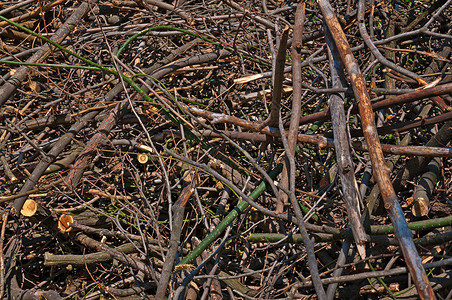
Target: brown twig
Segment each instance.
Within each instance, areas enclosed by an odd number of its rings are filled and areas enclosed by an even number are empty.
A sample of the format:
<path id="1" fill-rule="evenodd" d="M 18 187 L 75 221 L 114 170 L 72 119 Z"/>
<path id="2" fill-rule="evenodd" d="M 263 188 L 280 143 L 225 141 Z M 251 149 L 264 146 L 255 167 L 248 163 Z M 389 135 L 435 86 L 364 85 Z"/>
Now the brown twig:
<path id="1" fill-rule="evenodd" d="M 286 26 L 280 39 L 278 50 L 275 60 L 274 71 L 274 78 L 272 96 L 272 102 L 270 115 L 268 117 L 262 124 L 260 124 L 258 129 L 261 129 L 267 126 L 275 126 L 279 121 L 279 117 L 280 113 L 282 92 L 283 88 L 284 74 L 284 69 L 286 53 L 289 28 L 290 27 Z"/>
<path id="2" fill-rule="evenodd" d="M 0 237 L 0 298 L 4 298 L 3 297 L 5 290 L 5 259 L 3 249 L 5 237 L 5 233 L 9 211 L 4 211 L 1 216 L 2 222 Z"/>
<path id="3" fill-rule="evenodd" d="M 344 200 L 347 209 L 348 221 L 352 230 L 359 254 L 363 260 L 366 256 L 365 243 L 367 237 L 361 220 L 360 197 L 354 171 L 355 170 L 350 151 L 350 144 L 346 126 L 347 122 L 344 107 L 343 94 L 334 94 L 330 96 L 329 103 L 331 110 L 331 115 L 333 126 L 335 150 L 339 173 L 341 181 Z M 333 40 L 327 28 L 325 28 L 326 34 L 326 38 L 330 56 L 330 70 L 332 77 L 333 87 L 340 88 L 346 85 L 345 76 L 340 58 Z"/>
<path id="4" fill-rule="evenodd" d="M 441 85 L 426 89 L 414 91 L 412 92 L 397 96 L 384 100 L 372 103 L 372 109 L 377 110 L 406 103 L 412 102 L 423 99 L 447 94 L 452 93 L 452 83 L 446 83 L 448 84 Z M 312 114 L 301 118 L 300 120 L 300 124 L 304 124 L 311 123 L 317 121 L 326 119 L 330 115 L 330 111 L 327 107 L 324 111 Z M 356 113 L 358 109 L 353 109 L 352 112 Z"/>
<path id="5" fill-rule="evenodd" d="M 156 299 L 163 299 L 165 295 L 171 276 L 173 273 L 173 267 L 175 264 L 176 255 L 178 250 L 181 237 L 182 229 L 185 207 L 194 190 L 193 183 L 184 188 L 176 202 L 173 207 L 174 212 L 173 215 L 173 229 L 171 233 L 171 239 L 170 237 L 169 247 L 162 270 L 159 283 L 158 283 L 156 295 Z"/>
<path id="6" fill-rule="evenodd" d="M 387 210 L 395 229 L 395 234 L 400 243 L 400 247 L 402 251 L 411 274 L 412 275 L 421 299 L 435 299 L 434 295 L 425 271 L 422 267 L 420 258 L 413 242 L 411 233 L 407 226 L 405 218 L 392 185 L 389 175 L 389 171 L 385 164 L 382 150 L 376 128 L 369 96 L 367 92 L 365 82 L 358 65 L 350 49 L 350 47 L 328 0 L 319 0 L 318 3 L 320 7 L 326 23 L 331 33 L 346 69 L 350 77 L 356 100 L 358 103 L 363 130 L 369 150 L 369 154 L 372 164 L 374 177 L 378 184 Z"/>
<path id="7" fill-rule="evenodd" d="M 58 29 L 58 30 L 50 39 L 56 43 L 60 43 L 68 34 L 74 30 L 75 26 L 80 20 L 88 11 L 90 5 L 86 2 L 82 2 L 80 5 L 67 20 L 64 26 Z M 22 82 L 30 71 L 30 68 L 26 66 L 22 66 L 17 69 L 13 76 L 1 87 L 0 92 L 0 107 L 2 107 L 6 102 L 18 88 L 18 84 Z M 49 45 L 50 44 L 46 44 L 29 58 L 26 62 L 41 62 L 51 53 L 51 49 Z M 33 11 L 36 14 L 40 13 L 40 9 L 39 7 Z M 58 0 L 53 3 L 65 2 L 61 0 Z M 6 22 L 1 22 L 0 24 L 9 24 Z"/>
<path id="8" fill-rule="evenodd" d="M 297 224 L 303 239 L 307 254 L 309 270 L 311 275 L 318 298 L 322 300 L 326 299 L 325 290 L 321 284 L 313 242 L 310 237 L 306 229 L 305 223 L 302 211 L 295 195 L 295 179 L 296 168 L 294 156 L 297 142 L 298 130 L 298 124 L 301 112 L 301 102 L 302 98 L 301 81 L 301 55 L 299 51 L 302 45 L 302 36 L 304 27 L 305 15 L 305 9 L 306 5 L 304 1 L 297 4 L 297 9 L 295 14 L 294 37 L 293 47 L 291 53 L 294 64 L 293 73 L 294 85 L 293 83 L 294 94 L 292 106 L 293 115 L 291 116 L 291 120 L 288 138 L 286 136 L 281 118 L 281 113 L 278 109 L 278 115 L 279 127 L 281 134 L 281 139 L 283 143 L 286 154 L 286 161 L 284 165 L 286 174 L 282 174 L 281 184 L 285 187 L 289 188 L 288 196 L 285 191 L 280 191 L 278 197 L 278 203 L 284 203 L 284 200 L 280 198 L 283 194 L 289 197 L 296 216 L 298 220 Z"/>

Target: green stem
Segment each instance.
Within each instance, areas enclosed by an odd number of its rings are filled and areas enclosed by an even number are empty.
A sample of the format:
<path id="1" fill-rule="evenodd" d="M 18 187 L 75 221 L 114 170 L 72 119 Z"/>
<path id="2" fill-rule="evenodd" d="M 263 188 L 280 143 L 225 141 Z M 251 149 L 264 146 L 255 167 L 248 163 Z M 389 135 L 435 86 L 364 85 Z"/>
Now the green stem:
<path id="1" fill-rule="evenodd" d="M 194 259 L 198 256 L 212 243 L 216 240 L 219 236 L 249 205 L 247 202 L 242 200 L 218 225 L 207 237 L 202 240 L 200 244 L 183 259 L 178 265 L 188 264 L 192 263 Z M 265 190 L 269 185 L 267 182 L 263 181 L 248 197 L 252 200 L 256 200 Z M 270 178 L 275 178 L 282 170 L 282 164 L 278 164 L 269 174 Z"/>
<path id="2" fill-rule="evenodd" d="M 308 214 L 310 212 L 310 208 L 304 205 L 303 205 L 301 201 L 298 201 L 299 204 L 304 215 Z M 314 214 L 310 217 L 317 223 L 319 223 L 320 219 L 319 219 L 318 215 Z"/>
<path id="3" fill-rule="evenodd" d="M 102 71 L 107 72 L 116 76 L 117 77 L 122 77 L 124 81 L 130 85 L 135 91 L 147 101 L 154 103 L 156 102 L 151 98 L 130 78 L 119 72 L 114 69 L 105 67 L 96 63 L 73 52 L 61 45 L 23 26 L 4 17 L 0 15 L 0 20 L 5 21 L 14 26 L 28 33 L 41 39 L 46 42 L 51 44 L 61 50 L 79 59 L 87 64 L 92 66 Z M 182 125 L 177 118 L 167 109 L 163 107 L 163 110 L 166 116 L 174 123 L 178 126 Z M 198 137 L 182 124 L 185 130 L 188 134 L 195 142 L 202 143 L 204 147 L 208 147 L 208 145 L 201 141 Z"/>
<path id="4" fill-rule="evenodd" d="M 94 70 L 98 70 L 98 68 L 97 67 L 89 66 L 73 65 L 61 64 L 54 64 L 34 63 L 28 62 L 12 61 L 8 61 L 0 60 L 0 64 L 5 64 L 16 65 L 27 66 L 48 67 L 58 68 L 79 69 Z"/>
<path id="5" fill-rule="evenodd" d="M 450 226 L 452 225 L 452 216 L 441 218 L 412 222 L 407 223 L 409 229 L 416 231 L 420 231 L 432 229 L 441 227 Z M 380 226 L 371 226 L 371 234 L 376 235 L 383 235 L 393 233 L 394 231 L 393 225 L 384 225 Z"/>
<path id="6" fill-rule="evenodd" d="M 392 299 L 396 299 L 396 298 L 389 288 L 386 284 L 381 277 L 377 277 L 377 279 L 384 288 L 388 294 L 389 294 Z M 374 286 L 371 279 L 367 278 L 368 281 L 372 287 L 373 288 L 377 291 L 378 291 Z M 368 266 L 369 266 L 372 272 L 375 272 L 375 270 L 370 262 L 368 262 Z"/>
<path id="7" fill-rule="evenodd" d="M 55 42 L 50 39 L 39 34 L 19 24 L 4 17 L 0 15 L 0 20 L 6 21 L 8 23 L 34 36 L 35 36 L 44 41 L 51 44 L 61 50 L 77 58 L 90 65 L 95 67 L 100 70 L 117 75 L 118 77 L 118 72 L 112 69 L 103 66 L 96 63 L 77 54 L 73 52 L 61 45 Z"/>
<path id="8" fill-rule="evenodd" d="M 117 77 L 121 76 L 125 82 L 129 84 L 133 89 L 147 101 L 154 102 L 132 79 L 119 72 L 114 69 L 105 67 L 81 56 L 73 52 L 53 41 L 0 15 L 0 20 L 3 20 L 16 27 L 51 44 L 61 50 L 102 71 L 110 73 Z M 180 264 L 187 264 L 192 262 L 202 251 L 208 247 L 243 210 L 247 208 L 249 204 L 245 201 L 241 201 L 235 209 L 225 217 L 225 219 L 202 241 L 200 245 L 187 256 Z M 118 54 L 126 47 L 128 43 L 141 34 L 154 30 L 177 30 L 193 36 L 199 37 L 204 40 L 220 46 L 229 51 L 235 53 L 232 49 L 226 47 L 190 31 L 168 26 L 157 26 L 145 30 L 136 35 L 132 36 L 121 48 Z M 166 116 L 174 123 L 178 126 L 182 125 L 186 133 L 195 141 L 202 144 L 204 148 L 210 149 L 209 145 L 202 141 L 173 115 L 169 110 L 163 107 L 163 110 Z M 257 199 L 263 192 L 266 188 L 268 183 L 263 182 L 248 196 L 253 200 Z M 275 169 L 270 172 L 269 176 L 273 178 L 282 171 L 282 165 L 278 165 Z M 229 158 L 226 157 L 220 153 L 214 153 L 215 156 L 229 164 L 232 163 Z"/>
<path id="9" fill-rule="evenodd" d="M 407 224 L 409 229 L 416 231 L 420 231 L 429 230 L 441 227 L 450 226 L 452 225 L 452 215 L 451 217 L 447 217 L 429 220 L 420 221 L 416 222 L 411 222 Z M 272 233 L 254 233 L 249 236 L 248 240 L 252 242 L 265 242 L 265 241 L 273 243 L 278 242 L 287 237 L 288 236 L 284 234 Z M 384 235 L 391 234 L 395 231 L 392 225 L 372 225 L 370 235 Z M 332 234 L 322 235 L 314 234 L 316 241 L 329 241 L 333 240 L 346 238 L 347 236 L 343 234 Z M 302 243 L 302 239 L 300 234 L 295 234 L 288 239 L 287 238 L 287 242 L 292 243 Z M 324 240 L 322 240 L 322 236 L 326 236 Z"/>

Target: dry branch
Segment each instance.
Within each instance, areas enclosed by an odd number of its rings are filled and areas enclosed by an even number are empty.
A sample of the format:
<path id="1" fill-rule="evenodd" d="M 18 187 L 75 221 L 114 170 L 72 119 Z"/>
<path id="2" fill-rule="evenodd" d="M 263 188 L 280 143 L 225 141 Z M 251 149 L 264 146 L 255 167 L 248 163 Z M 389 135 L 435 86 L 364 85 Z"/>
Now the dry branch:
<path id="1" fill-rule="evenodd" d="M 345 205 L 346 203 L 347 213 L 359 254 L 363 259 L 366 257 L 365 242 L 367 238 L 361 219 L 360 197 L 357 183 L 355 177 L 355 170 L 350 151 L 350 143 L 346 128 L 347 120 L 346 120 L 343 100 L 344 94 L 334 94 L 330 96 L 329 105 L 331 108 L 331 115 L 333 126 L 335 151 L 339 174 L 341 181 Z M 343 72 L 343 65 L 340 60 L 340 58 L 333 40 L 327 28 L 326 29 L 326 38 L 329 51 L 330 61 L 330 70 L 332 77 L 332 84 L 333 88 L 340 88 L 346 85 L 345 75 Z"/>
<path id="2" fill-rule="evenodd" d="M 427 166 L 427 171 L 421 177 L 418 184 L 415 189 L 413 197 L 413 204 L 412 211 L 415 216 L 419 217 L 423 216 L 427 216 L 430 209 L 430 201 L 435 186 L 438 180 L 438 178 L 441 172 L 441 160 L 438 158 L 434 158 Z"/>
<path id="3" fill-rule="evenodd" d="M 281 106 L 281 100 L 283 88 L 284 74 L 284 70 L 286 54 L 288 36 L 290 27 L 286 26 L 279 41 L 278 51 L 275 60 L 274 69 L 272 99 L 271 111 L 269 116 L 263 123 L 259 125 L 259 130 L 267 126 L 275 126 L 279 121 L 279 117 Z"/>
<path id="4" fill-rule="evenodd" d="M 53 42 L 59 43 L 68 35 L 74 30 L 77 24 L 84 15 L 89 11 L 89 5 L 86 1 L 80 4 L 80 5 L 67 20 L 63 26 L 50 38 Z M 16 70 L 14 74 L 7 82 L 3 84 L 0 90 L 0 107 L 2 107 L 6 102 L 13 94 L 30 71 L 30 68 L 26 66 L 21 66 Z M 31 57 L 26 61 L 32 63 L 36 62 L 40 62 L 44 61 L 47 56 L 51 53 L 51 48 L 49 44 L 46 44 Z M 35 10 L 38 14 L 40 11 L 39 7 Z"/>
<path id="5" fill-rule="evenodd" d="M 347 106 L 358 106 L 347 100 L 344 113 L 340 97 L 353 98 L 353 86 L 330 87 L 338 76 L 328 69 L 328 42 L 320 10 L 313 3 L 278 1 L 167 1 L 158 0 L 106 1 L 14 0 L 0 3 L 0 15 L 21 22 L 28 30 L 8 26 L 0 34 L 2 91 L 15 85 L 0 111 L 0 203 L 3 208 L 0 242 L 0 298 L 131 298 L 141 297 L 202 299 L 215 298 L 345 298 L 371 292 L 370 285 L 335 282 L 324 296 L 322 283 L 333 282 L 341 270 L 355 279 L 370 275 L 360 264 L 369 262 L 378 270 L 403 268 L 406 259 L 398 259 L 400 246 L 388 217 L 375 210 L 366 219 L 367 235 L 356 240 L 366 241 L 366 260 L 345 256 L 359 224 L 359 208 L 352 224 L 345 204 L 357 199 L 354 178 L 362 180 L 362 190 L 378 189 L 377 176 L 371 179 L 367 150 L 376 151 L 378 144 L 353 136 L 359 127 L 359 116 L 344 120 Z M 393 3 L 371 5 L 365 13 L 352 12 L 352 3 L 336 2 L 354 55 L 366 73 L 366 84 L 373 96 L 372 108 L 378 110 L 378 132 L 396 133 L 384 137 L 386 144 L 381 145 L 388 166 L 401 172 L 394 185 L 405 197 L 413 176 L 423 172 L 432 157 L 451 157 L 449 120 L 436 136 L 431 125 L 441 125 L 452 116 L 433 107 L 429 98 L 439 96 L 446 101 L 431 100 L 446 111 L 451 101 L 450 46 L 451 0 L 440 0 L 419 7 L 415 2 L 398 3 L 397 17 Z M 441 173 L 430 196 L 429 219 L 415 222 L 408 201 L 403 203 L 409 230 L 417 232 L 415 243 L 424 260 L 447 258 L 447 245 L 452 239 L 450 159 L 441 159 Z M 70 30 L 59 43 L 77 56 L 56 49 L 47 57 L 36 53 L 44 43 L 29 31 L 56 38 L 61 31 Z M 448 298 L 450 273 L 442 268 L 432 269 L 431 282 L 439 297 Z M 385 58 L 403 69 L 399 72 L 383 67 L 365 44 L 386 48 Z M 82 64 L 91 62 L 123 72 L 130 87 L 111 74 Z M 272 99 L 275 122 L 256 131 Z M 62 22 L 88 4 L 90 10 L 68 29 Z M 273 46 L 268 40 L 281 33 L 291 51 L 291 57 L 285 57 L 286 47 Z M 400 289 L 410 288 L 406 274 L 387 279 L 398 281 Z M 139 84 L 150 98 L 130 97 Z M 278 183 L 274 179 L 285 161 L 285 172 Z M 296 284 L 313 278 L 317 287 Z M 184 192 L 194 176 L 193 194 Z M 329 122 L 327 102 L 330 98 L 333 115 Z M 270 63 L 280 48 L 277 68 Z M 371 209 L 374 192 L 364 198 Z M 24 60 L 41 62 L 25 66 L 18 65 Z M 413 289 L 404 296 L 412 300 L 417 290 Z M 373 286 L 391 297 L 390 289 Z M 280 98 L 278 81 L 286 83 Z M 396 33 L 408 23 L 410 32 Z M 346 124 L 351 127 L 352 137 L 343 131 Z M 230 160 L 226 166 L 217 154 Z M 128 100 L 130 111 L 120 105 Z M 302 222 L 304 214 L 314 223 Z M 374 172 L 390 172 L 374 166 Z M 306 5 L 303 30 L 302 9 Z M 319 274 L 317 263 L 325 264 Z M 66 185 L 69 172 L 71 188 Z M 353 72 L 347 75 L 356 82 Z M 10 214 L 21 211 L 21 217 Z M 409 134 L 400 134 L 411 127 Z"/>
<path id="6" fill-rule="evenodd" d="M 404 168 L 399 171 L 394 182 L 394 187 L 396 191 L 400 191 L 404 187 L 406 186 L 408 180 L 413 178 L 423 172 L 425 168 L 431 160 L 431 157 L 414 157 L 408 161 Z M 449 121 L 444 124 L 436 134 L 426 143 L 426 146 L 447 146 L 452 139 L 452 122 Z"/>
<path id="7" fill-rule="evenodd" d="M 69 254 L 65 255 L 59 255 L 53 254 L 46 252 L 44 256 L 44 265 L 49 266 L 69 265 L 67 264 L 82 266 L 86 264 L 93 264 L 105 262 L 110 261 L 114 258 L 110 253 L 104 252 L 91 253 L 83 255 L 73 255 Z M 136 246 L 131 243 L 127 243 L 120 246 L 113 248 L 118 252 L 126 254 L 137 253 Z"/>
<path id="8" fill-rule="evenodd" d="M 173 230 L 170 237 L 169 247 L 162 270 L 160 280 L 158 284 L 156 294 L 156 298 L 162 298 L 165 296 L 173 271 L 173 267 L 176 263 L 175 261 L 181 238 L 182 229 L 185 207 L 189 199 L 194 191 L 194 185 L 190 184 L 184 188 L 174 206 L 173 205 L 174 211 Z"/>
<path id="9" fill-rule="evenodd" d="M 110 132 L 115 125 L 125 112 L 129 105 L 129 101 L 123 101 L 118 103 L 115 108 L 110 111 L 108 115 L 100 125 L 97 131 L 96 135 L 93 136 L 85 148 L 80 154 L 66 178 L 67 184 L 73 188 L 78 184 L 85 170 L 89 165 L 92 159 L 97 152 L 100 145 L 107 139 Z"/>
<path id="10" fill-rule="evenodd" d="M 71 127 L 65 135 L 59 138 L 58 142 L 54 146 L 47 154 L 47 157 L 51 157 L 53 160 L 42 159 L 35 168 L 32 173 L 27 180 L 20 190 L 19 194 L 25 194 L 32 190 L 39 181 L 39 180 L 49 166 L 64 149 L 72 140 L 78 132 L 87 125 L 98 112 L 94 111 L 89 113 L 83 117 Z M 27 196 L 25 195 L 18 198 L 14 200 L 13 206 L 16 212 L 19 212 L 27 198 Z"/>
<path id="11" fill-rule="evenodd" d="M 295 172 L 296 167 L 294 158 L 297 141 L 299 122 L 301 111 L 302 92 L 301 87 L 302 76 L 301 71 L 301 57 L 302 37 L 304 28 L 305 16 L 305 4 L 302 0 L 297 6 L 295 17 L 293 46 L 291 51 L 293 63 L 293 87 L 294 93 L 293 97 L 291 121 L 287 141 L 285 134 L 281 118 L 280 106 L 278 109 L 278 118 L 279 128 L 281 132 L 281 139 L 283 142 L 286 153 L 286 157 L 281 180 L 281 185 L 289 189 L 289 195 L 281 189 L 278 195 L 276 213 L 282 213 L 282 208 L 287 200 L 287 196 L 289 196 L 296 216 L 298 220 L 298 224 L 306 249 L 309 269 L 318 298 L 322 300 L 326 299 L 326 293 L 321 283 L 315 253 L 314 244 L 307 232 L 302 211 L 295 195 L 295 185 L 296 183 Z M 274 71 L 276 75 L 283 77 L 282 67 Z M 281 89 L 278 89 L 279 97 L 281 96 Z M 272 114 L 277 112 L 272 111 Z M 280 206 L 278 210 L 278 203 Z"/>
<path id="12" fill-rule="evenodd" d="M 446 84 L 437 86 L 430 88 L 415 91 L 376 102 L 372 102 L 372 109 L 377 110 L 402 104 L 416 101 L 431 97 L 444 95 L 452 93 L 452 83 L 448 83 Z M 330 111 L 327 107 L 324 111 L 308 115 L 300 119 L 300 124 L 306 124 L 325 119 L 330 115 Z M 358 109 L 353 109 L 352 112 L 356 113 Z"/>
<path id="13" fill-rule="evenodd" d="M 345 282 L 365 279 L 370 278 L 392 276 L 409 272 L 409 268 L 402 267 L 401 268 L 397 268 L 389 270 L 378 271 L 372 272 L 365 272 L 358 274 L 325 279 L 322 280 L 322 284 L 329 284 L 337 282 Z M 431 263 L 427 263 L 423 265 L 423 268 L 434 268 L 442 265 L 445 266 L 452 264 L 452 259 L 448 259 Z M 311 286 L 313 282 L 307 282 L 305 283 L 300 283 L 299 286 Z M 429 298 L 432 299 L 434 298 Z"/>
<path id="14" fill-rule="evenodd" d="M 422 268 L 421 261 L 413 242 L 411 233 L 408 229 L 404 215 L 397 198 L 389 176 L 389 171 L 385 164 L 383 154 L 375 125 L 374 118 L 369 96 L 367 92 L 365 82 L 358 65 L 350 49 L 350 47 L 330 4 L 327 0 L 318 0 L 319 4 L 326 23 L 331 33 L 339 53 L 351 80 L 356 100 L 358 103 L 363 130 L 369 150 L 369 154 L 372 164 L 372 168 L 375 179 L 379 186 L 385 205 L 395 229 L 395 234 L 400 243 L 400 247 L 406 260 L 407 265 L 413 278 L 420 296 L 423 299 L 434 299 L 435 297 L 424 269 Z"/>
<path id="15" fill-rule="evenodd" d="M 141 261 L 136 259 L 129 256 L 124 253 L 112 248 L 105 244 L 97 241 L 89 237 L 82 233 L 78 233 L 75 237 L 76 240 L 81 243 L 87 247 L 95 249 L 98 251 L 106 252 L 107 254 L 128 266 L 140 271 L 147 275 L 153 274 L 152 267 L 146 264 Z"/>

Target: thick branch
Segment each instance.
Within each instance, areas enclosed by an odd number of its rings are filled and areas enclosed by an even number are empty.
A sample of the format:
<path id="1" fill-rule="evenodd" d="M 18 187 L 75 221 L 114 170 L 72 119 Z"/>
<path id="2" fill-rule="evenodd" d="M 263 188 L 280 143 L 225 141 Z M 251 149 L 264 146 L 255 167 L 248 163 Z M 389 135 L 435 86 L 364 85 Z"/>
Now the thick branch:
<path id="1" fill-rule="evenodd" d="M 390 180 L 389 171 L 384 162 L 384 158 L 376 128 L 369 95 L 368 95 L 365 82 L 356 60 L 353 55 L 344 33 L 338 21 L 328 0 L 318 0 L 319 4 L 326 23 L 332 35 L 339 52 L 342 60 L 350 77 L 356 100 L 358 103 L 364 133 L 369 150 L 369 155 L 371 160 L 374 176 L 380 188 L 385 205 L 395 229 L 395 234 L 399 242 L 408 267 L 416 285 L 419 294 L 422 299 L 435 299 L 433 292 L 412 239 L 411 231 L 408 229 L 405 218 Z"/>

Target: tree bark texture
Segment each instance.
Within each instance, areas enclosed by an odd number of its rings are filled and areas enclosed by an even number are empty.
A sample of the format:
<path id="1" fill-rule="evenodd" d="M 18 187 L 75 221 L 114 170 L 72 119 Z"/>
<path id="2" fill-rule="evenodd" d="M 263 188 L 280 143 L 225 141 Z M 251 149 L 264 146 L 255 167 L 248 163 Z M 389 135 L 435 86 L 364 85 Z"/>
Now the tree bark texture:
<path id="1" fill-rule="evenodd" d="M 371 105 L 370 98 L 367 92 L 365 81 L 357 63 L 351 51 L 349 44 L 328 0 L 319 0 L 318 2 L 326 23 L 332 35 L 341 58 L 350 77 L 355 97 L 358 104 L 361 120 L 363 130 L 369 150 L 369 154 L 372 165 L 374 177 L 380 188 L 381 194 L 395 230 L 396 237 L 399 241 L 401 249 L 421 299 L 435 299 L 435 297 L 413 241 L 411 232 L 408 228 L 403 212 L 396 195 L 389 176 L 390 172 L 386 166 L 375 124 L 373 112 Z"/>

